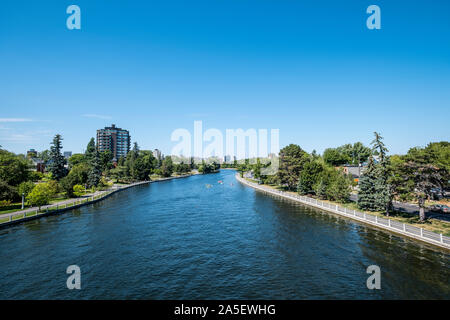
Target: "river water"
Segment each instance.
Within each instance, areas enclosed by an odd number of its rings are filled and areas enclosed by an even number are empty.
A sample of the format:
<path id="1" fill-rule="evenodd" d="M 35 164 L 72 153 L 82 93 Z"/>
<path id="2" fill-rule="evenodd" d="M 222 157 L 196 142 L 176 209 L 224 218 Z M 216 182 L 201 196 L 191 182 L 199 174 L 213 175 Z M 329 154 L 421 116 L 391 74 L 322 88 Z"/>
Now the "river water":
<path id="1" fill-rule="evenodd" d="M 104 201 L 59 215 L 40 219 L 0 230 L 0 299 L 387 299 L 450 299 L 450 254 L 444 251 L 359 224 L 353 221 L 259 192 L 236 182 L 233 171 L 224 170 L 219 173 L 161 182 L 129 189 L 116 194 Z M 366 284 L 367 277 L 366 267 L 377 264 L 381 271 L 381 290 L 368 290 Z M 78 265 L 81 270 L 81 290 L 68 290 L 66 268 L 70 265 Z"/>

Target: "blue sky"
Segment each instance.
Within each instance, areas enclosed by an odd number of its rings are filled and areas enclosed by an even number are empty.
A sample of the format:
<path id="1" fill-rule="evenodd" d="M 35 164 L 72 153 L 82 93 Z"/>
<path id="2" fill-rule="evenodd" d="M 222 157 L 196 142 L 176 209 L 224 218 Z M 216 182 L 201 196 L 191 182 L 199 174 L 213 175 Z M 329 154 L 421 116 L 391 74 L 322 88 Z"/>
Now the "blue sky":
<path id="1" fill-rule="evenodd" d="M 304 1 L 266 0 L 150 1 L 35 1 L 5 0 L 0 8 L 0 145 L 19 154 L 30 148 L 47 149 L 54 134 L 61 133 L 65 150 L 81 153 L 97 129 L 113 123 L 130 131 L 132 137 L 143 149 L 158 148 L 168 154 L 175 143 L 170 141 L 171 132 L 179 127 L 193 131 L 193 120 L 202 120 L 204 128 L 280 129 L 280 146 L 296 143 L 309 152 L 357 141 L 370 143 L 374 131 L 380 131 L 392 153 L 404 153 L 411 147 L 434 141 L 449 140 L 450 98 L 450 1 Z M 66 25 L 66 7 L 75 3 L 81 8 L 82 30 L 67 30 Z M 368 30 L 366 8 L 374 3 L 381 8 L 381 30 Z"/>

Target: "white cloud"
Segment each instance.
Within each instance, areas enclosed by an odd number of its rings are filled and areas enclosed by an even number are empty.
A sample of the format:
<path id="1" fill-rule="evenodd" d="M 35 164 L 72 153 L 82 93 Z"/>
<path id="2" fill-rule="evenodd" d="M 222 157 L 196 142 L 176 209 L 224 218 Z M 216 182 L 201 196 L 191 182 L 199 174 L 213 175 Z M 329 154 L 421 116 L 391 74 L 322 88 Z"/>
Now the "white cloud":
<path id="1" fill-rule="evenodd" d="M 84 114 L 81 116 L 89 118 L 95 118 L 104 120 L 108 120 L 112 119 L 112 117 L 107 115 L 91 114 Z"/>
<path id="2" fill-rule="evenodd" d="M 0 118 L 0 122 L 29 122 L 33 121 L 32 119 L 24 118 Z"/>

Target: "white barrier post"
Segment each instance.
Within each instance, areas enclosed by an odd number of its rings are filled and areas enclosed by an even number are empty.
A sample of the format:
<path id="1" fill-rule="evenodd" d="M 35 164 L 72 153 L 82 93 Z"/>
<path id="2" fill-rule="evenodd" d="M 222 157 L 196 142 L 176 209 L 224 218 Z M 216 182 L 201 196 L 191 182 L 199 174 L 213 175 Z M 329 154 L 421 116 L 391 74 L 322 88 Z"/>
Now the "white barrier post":
<path id="1" fill-rule="evenodd" d="M 388 219 L 388 226 L 391 227 L 391 219 Z"/>
<path id="2" fill-rule="evenodd" d="M 378 223 L 378 218 L 379 217 L 375 216 L 375 222 Z"/>
<path id="3" fill-rule="evenodd" d="M 420 236 L 423 237 L 423 228 L 420 228 Z"/>
<path id="4" fill-rule="evenodd" d="M 406 226 L 404 222 L 403 224 L 403 231 L 407 232 L 406 231 Z"/>
<path id="5" fill-rule="evenodd" d="M 441 232 L 440 237 L 440 242 L 443 243 L 443 235 Z"/>

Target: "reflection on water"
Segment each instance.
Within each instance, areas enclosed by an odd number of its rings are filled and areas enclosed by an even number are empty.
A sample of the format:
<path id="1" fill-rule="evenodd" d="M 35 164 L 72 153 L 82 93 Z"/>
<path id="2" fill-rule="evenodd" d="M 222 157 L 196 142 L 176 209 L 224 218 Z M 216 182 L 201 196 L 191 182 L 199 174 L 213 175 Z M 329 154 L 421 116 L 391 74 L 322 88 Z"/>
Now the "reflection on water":
<path id="1" fill-rule="evenodd" d="M 224 171 L 218 174 L 193 177 L 141 186 L 116 194 L 102 202 L 59 215 L 0 230 L 0 299 L 14 299 L 221 299 L 395 299 L 450 298 L 448 253 L 327 213 L 279 198 L 257 192 L 236 182 L 232 171 Z M 66 267 L 72 264 L 80 265 L 82 275 L 82 289 L 78 291 L 66 289 Z M 368 290 L 366 268 L 373 264 L 380 266 L 382 290 Z"/>

